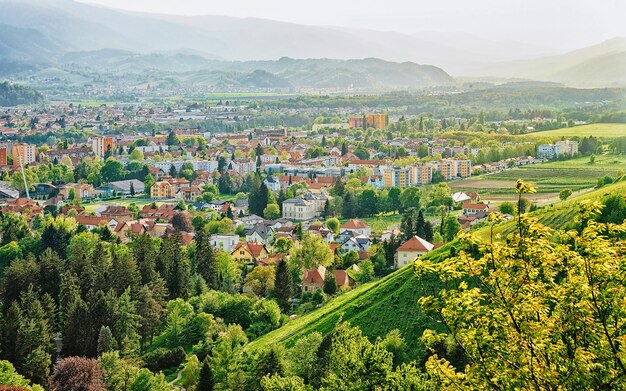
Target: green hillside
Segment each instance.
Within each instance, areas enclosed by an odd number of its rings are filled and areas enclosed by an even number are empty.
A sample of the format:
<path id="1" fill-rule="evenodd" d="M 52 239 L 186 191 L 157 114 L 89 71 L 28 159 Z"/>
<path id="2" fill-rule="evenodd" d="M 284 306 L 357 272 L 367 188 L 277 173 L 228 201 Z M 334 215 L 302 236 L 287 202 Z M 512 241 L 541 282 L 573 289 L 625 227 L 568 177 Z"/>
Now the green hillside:
<path id="1" fill-rule="evenodd" d="M 393 329 L 399 329 L 406 341 L 408 350 L 413 357 L 420 357 L 424 349 L 420 339 L 424 329 L 440 327 L 422 312 L 417 305 L 417 300 L 424 289 L 431 290 L 431 286 L 422 286 L 415 277 L 411 266 L 407 266 L 382 279 L 363 285 L 329 302 L 317 310 L 291 321 L 281 328 L 262 337 L 248 345 L 248 349 L 255 350 L 267 345 L 276 343 L 289 347 L 293 345 L 297 339 L 312 332 L 317 331 L 323 334 L 330 332 L 340 319 L 360 328 L 366 336 L 372 339 L 385 335 Z M 450 246 L 444 246 L 427 255 L 428 259 L 440 258 L 448 254 Z"/>
<path id="2" fill-rule="evenodd" d="M 279 344 L 289 348 L 301 337 L 316 331 L 324 334 L 330 332 L 340 319 L 360 328 L 366 336 L 373 339 L 384 336 L 393 329 L 400 330 L 408 346 L 407 350 L 413 358 L 420 357 L 424 349 L 420 339 L 425 328 L 437 328 L 441 327 L 419 309 L 417 301 L 422 292 L 431 290 L 434 286 L 424 286 L 415 278 L 412 266 L 407 266 L 382 279 L 363 285 L 331 301 L 314 311 L 291 321 L 284 326 L 250 343 L 247 348 L 254 351 L 271 344 Z M 604 187 L 566 201 L 556 203 L 550 208 L 542 209 L 532 213 L 544 224 L 556 229 L 564 227 L 572 221 L 577 211 L 576 204 L 584 199 L 599 199 L 609 194 L 626 194 L 626 180 Z M 425 259 L 440 259 L 448 254 L 450 245 L 446 245 L 426 255 Z M 495 229 L 497 233 L 508 234 L 514 227 L 514 222 L 505 222 Z M 488 228 L 476 232 L 479 236 L 486 240 L 489 234 Z"/>

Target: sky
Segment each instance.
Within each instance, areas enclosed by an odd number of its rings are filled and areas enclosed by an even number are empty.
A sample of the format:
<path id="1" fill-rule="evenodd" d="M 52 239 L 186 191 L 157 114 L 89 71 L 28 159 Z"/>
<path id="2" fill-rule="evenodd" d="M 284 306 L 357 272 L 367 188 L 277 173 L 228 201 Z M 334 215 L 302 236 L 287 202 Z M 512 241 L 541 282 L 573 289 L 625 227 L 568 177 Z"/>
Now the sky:
<path id="1" fill-rule="evenodd" d="M 626 36 L 626 23 L 622 22 L 626 14 L 626 0 L 391 0 L 225 0 L 80 0 L 78 1 L 135 11 L 183 15 L 220 15 L 263 18 L 310 25 L 332 26 L 412 33 L 425 31 L 463 32 L 494 40 L 510 40 L 563 49 L 571 49 L 594 44 L 616 36 Z"/>

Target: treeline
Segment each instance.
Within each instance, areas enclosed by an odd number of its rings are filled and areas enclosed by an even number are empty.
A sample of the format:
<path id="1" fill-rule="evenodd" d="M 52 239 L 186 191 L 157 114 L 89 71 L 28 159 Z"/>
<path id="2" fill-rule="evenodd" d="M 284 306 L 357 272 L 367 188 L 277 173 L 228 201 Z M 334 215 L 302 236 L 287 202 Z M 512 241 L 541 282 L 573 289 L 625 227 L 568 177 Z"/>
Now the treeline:
<path id="1" fill-rule="evenodd" d="M 29 87 L 4 81 L 6 82 L 0 82 L 0 106 L 15 106 L 25 104 L 35 104 L 43 102 L 44 98 L 42 94 Z"/>

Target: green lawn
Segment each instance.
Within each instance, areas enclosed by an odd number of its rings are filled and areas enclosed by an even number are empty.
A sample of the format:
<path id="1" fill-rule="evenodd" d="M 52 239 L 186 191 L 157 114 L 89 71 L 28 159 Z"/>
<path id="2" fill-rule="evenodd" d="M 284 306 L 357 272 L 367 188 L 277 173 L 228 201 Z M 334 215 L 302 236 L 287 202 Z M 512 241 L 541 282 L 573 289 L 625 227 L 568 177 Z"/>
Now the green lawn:
<path id="1" fill-rule="evenodd" d="M 595 124 L 583 125 L 547 131 L 539 131 L 531 133 L 531 135 L 554 137 L 575 137 L 573 136 L 583 137 L 592 135 L 596 137 L 611 138 L 622 137 L 626 136 L 626 124 L 619 124 L 599 123 Z"/>

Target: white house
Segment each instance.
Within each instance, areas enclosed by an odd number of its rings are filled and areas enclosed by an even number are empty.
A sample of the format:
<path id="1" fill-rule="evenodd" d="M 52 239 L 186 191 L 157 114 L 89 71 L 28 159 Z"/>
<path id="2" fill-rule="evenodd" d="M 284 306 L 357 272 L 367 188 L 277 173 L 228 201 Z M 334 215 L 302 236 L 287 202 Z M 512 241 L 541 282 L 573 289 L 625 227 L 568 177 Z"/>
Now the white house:
<path id="1" fill-rule="evenodd" d="M 215 234 L 210 236 L 210 242 L 213 248 L 224 251 L 230 253 L 239 241 L 239 236 L 235 234 Z"/>

